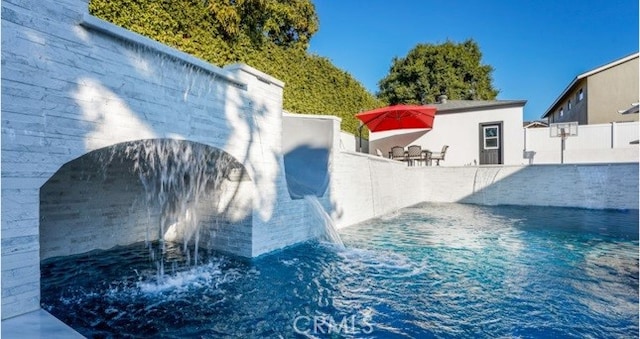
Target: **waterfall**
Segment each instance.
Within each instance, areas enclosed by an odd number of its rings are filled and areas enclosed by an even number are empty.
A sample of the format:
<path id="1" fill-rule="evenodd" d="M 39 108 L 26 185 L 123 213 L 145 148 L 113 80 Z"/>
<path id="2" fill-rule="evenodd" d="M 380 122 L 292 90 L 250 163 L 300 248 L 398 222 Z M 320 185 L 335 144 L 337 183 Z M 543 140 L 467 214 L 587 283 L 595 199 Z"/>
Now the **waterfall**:
<path id="1" fill-rule="evenodd" d="M 474 175 L 473 186 L 473 194 L 478 198 L 478 194 L 482 205 L 495 205 L 498 197 L 490 192 L 490 188 L 495 182 L 498 175 L 502 168 L 498 166 L 492 166 L 484 167 L 480 166 L 477 167 Z"/>
<path id="2" fill-rule="evenodd" d="M 578 174 L 578 184 L 574 184 L 577 192 L 573 194 L 581 194 L 582 207 L 591 209 L 606 208 L 607 204 L 607 198 L 601 194 L 611 187 L 608 186 L 609 176 L 609 166 L 598 166 L 582 165 L 580 166 L 575 166 Z"/>
<path id="3" fill-rule="evenodd" d="M 206 199 L 218 199 L 221 193 L 222 181 L 229 176 L 230 172 L 239 165 L 232 157 L 221 151 L 205 145 L 180 140 L 163 139 L 130 142 L 114 147 L 108 157 L 102 156 L 103 167 L 116 160 L 130 162 L 132 174 L 137 175 L 143 187 L 149 219 L 146 238 L 151 258 L 156 262 L 159 282 L 163 280 L 166 246 L 165 241 L 176 241 L 181 243 L 189 265 L 199 265 L 199 249 L 203 240 L 208 238 L 202 236 L 209 230 L 200 219 L 200 213 L 210 213 L 216 207 L 207 203 L 208 211 L 202 211 Z M 158 246 L 152 244 L 158 239 Z"/>
<path id="4" fill-rule="evenodd" d="M 323 239 L 335 245 L 340 249 L 344 249 L 345 247 L 340 237 L 335 224 L 324 208 L 321 204 L 318 198 L 314 195 L 305 195 L 304 198 L 311 211 L 313 216 L 317 219 L 320 230 L 320 234 Z"/>

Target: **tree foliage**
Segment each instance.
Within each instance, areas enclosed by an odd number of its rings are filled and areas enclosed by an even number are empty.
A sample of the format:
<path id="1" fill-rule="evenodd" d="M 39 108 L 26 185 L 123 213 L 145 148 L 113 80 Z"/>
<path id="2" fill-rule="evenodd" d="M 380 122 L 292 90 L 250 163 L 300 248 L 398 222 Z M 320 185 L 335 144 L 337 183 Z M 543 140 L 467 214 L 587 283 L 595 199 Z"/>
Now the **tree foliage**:
<path id="1" fill-rule="evenodd" d="M 313 4 L 307 0 L 213 0 L 206 3 L 207 8 L 213 16 L 217 32 L 222 35 L 228 40 L 235 40 L 242 36 L 247 37 L 256 45 L 260 45 L 266 41 L 270 41 L 280 46 L 290 47 L 294 46 L 306 49 L 311 38 L 318 28 L 318 20 Z"/>
<path id="2" fill-rule="evenodd" d="M 334 66 L 329 60 L 306 52 L 309 41 L 318 28 L 318 20 L 311 0 L 193 0 L 171 1 L 147 0 L 92 0 L 88 8 L 93 15 L 198 57 L 218 66 L 239 62 L 245 63 L 285 82 L 283 109 L 297 113 L 335 115 L 342 118 L 342 129 L 356 134 L 358 123 L 353 114 L 378 107 L 384 105 L 350 75 Z"/>
<path id="3" fill-rule="evenodd" d="M 448 41 L 441 44 L 418 44 L 403 58 L 394 58 L 388 75 L 379 82 L 378 98 L 390 104 L 404 103 L 409 104 L 422 104 L 436 102 L 438 95 L 445 94 L 449 99 L 468 100 L 491 100 L 496 98 L 498 91 L 493 87 L 491 74 L 493 70 L 492 66 L 481 64 L 482 53 L 476 42 L 471 39 L 459 44 Z"/>

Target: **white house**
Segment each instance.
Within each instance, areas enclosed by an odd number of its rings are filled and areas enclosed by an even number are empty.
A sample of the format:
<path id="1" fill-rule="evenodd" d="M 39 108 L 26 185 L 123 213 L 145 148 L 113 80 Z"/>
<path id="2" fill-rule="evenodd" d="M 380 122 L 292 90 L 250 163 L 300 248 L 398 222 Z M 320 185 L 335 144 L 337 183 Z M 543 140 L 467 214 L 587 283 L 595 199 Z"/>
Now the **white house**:
<path id="1" fill-rule="evenodd" d="M 437 109 L 432 130 L 416 129 L 405 129 L 370 133 L 369 153 L 374 154 L 379 150 L 386 156 L 393 146 L 401 146 L 418 145 L 433 152 L 440 152 L 444 144 L 449 146 L 444 161 L 439 164 L 445 166 L 454 166 L 494 164 L 516 165 L 524 163 L 523 154 L 524 145 L 523 132 L 523 110 L 526 100 L 447 100 L 443 98 L 438 103 L 433 104 Z"/>

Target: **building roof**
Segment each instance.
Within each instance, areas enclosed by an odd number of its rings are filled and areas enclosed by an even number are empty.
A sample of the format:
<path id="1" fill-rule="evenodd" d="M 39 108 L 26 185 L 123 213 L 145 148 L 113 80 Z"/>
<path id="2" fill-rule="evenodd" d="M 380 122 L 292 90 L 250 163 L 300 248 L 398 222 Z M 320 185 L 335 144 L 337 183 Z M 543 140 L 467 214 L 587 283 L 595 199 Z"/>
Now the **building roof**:
<path id="1" fill-rule="evenodd" d="M 547 122 L 545 121 L 524 121 L 523 123 L 523 127 L 526 128 L 536 128 L 547 127 L 549 126 Z"/>
<path id="2" fill-rule="evenodd" d="M 564 90 L 556 99 L 544 113 L 541 118 L 547 118 L 548 115 L 552 113 L 555 106 L 564 98 L 566 94 L 572 92 L 574 86 L 581 80 L 590 76 L 608 69 L 619 65 L 626 62 L 639 57 L 639 53 L 635 53 L 630 55 L 614 61 L 604 65 L 583 73 L 577 76 Z"/>
<path id="3" fill-rule="evenodd" d="M 433 106 L 437 108 L 437 114 L 446 113 L 455 113 L 471 111 L 475 111 L 481 109 L 501 108 L 512 107 L 522 107 L 526 104 L 527 100 L 446 100 L 445 102 L 429 104 L 429 106 Z"/>

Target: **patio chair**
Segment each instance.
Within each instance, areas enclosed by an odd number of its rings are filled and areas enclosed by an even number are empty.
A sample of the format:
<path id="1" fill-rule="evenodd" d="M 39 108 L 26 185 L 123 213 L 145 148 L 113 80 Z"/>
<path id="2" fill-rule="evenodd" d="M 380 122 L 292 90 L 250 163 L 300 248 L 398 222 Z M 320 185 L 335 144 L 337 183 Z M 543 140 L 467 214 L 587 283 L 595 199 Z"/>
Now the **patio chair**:
<path id="1" fill-rule="evenodd" d="M 421 163 L 426 159 L 423 157 L 423 153 L 420 145 L 411 145 L 409 146 L 408 147 L 407 158 L 409 162 L 409 165 L 412 166 L 417 162 Z"/>
<path id="2" fill-rule="evenodd" d="M 429 164 L 431 164 L 433 160 L 436 160 L 436 165 L 439 166 L 439 162 L 440 160 L 444 161 L 446 152 L 449 146 L 448 145 L 444 145 L 442 148 L 441 152 L 435 152 L 431 153 L 428 159 Z"/>
<path id="3" fill-rule="evenodd" d="M 391 158 L 394 160 L 407 161 L 405 154 L 404 148 L 400 146 L 395 146 L 391 148 Z"/>

